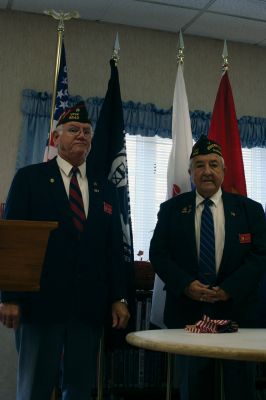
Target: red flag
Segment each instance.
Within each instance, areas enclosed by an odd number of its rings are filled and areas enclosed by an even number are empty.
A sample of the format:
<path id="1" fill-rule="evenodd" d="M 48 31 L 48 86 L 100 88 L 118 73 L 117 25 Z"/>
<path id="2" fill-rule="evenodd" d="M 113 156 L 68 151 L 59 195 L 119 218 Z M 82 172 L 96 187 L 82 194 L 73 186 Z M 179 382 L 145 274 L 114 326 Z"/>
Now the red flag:
<path id="1" fill-rule="evenodd" d="M 213 111 L 209 130 L 208 137 L 221 145 L 223 157 L 225 162 L 226 169 L 224 180 L 222 187 L 224 190 L 233 193 L 237 193 L 247 196 L 244 168 L 240 139 L 234 103 L 232 91 L 227 71 L 222 76 L 215 103 Z"/>

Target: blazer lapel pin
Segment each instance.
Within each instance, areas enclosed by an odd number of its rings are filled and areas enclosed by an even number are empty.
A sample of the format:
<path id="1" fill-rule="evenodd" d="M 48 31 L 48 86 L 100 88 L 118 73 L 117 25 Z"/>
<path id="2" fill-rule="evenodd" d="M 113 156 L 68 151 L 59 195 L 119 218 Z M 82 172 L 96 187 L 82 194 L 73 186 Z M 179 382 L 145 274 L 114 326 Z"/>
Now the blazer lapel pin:
<path id="1" fill-rule="evenodd" d="M 231 211 L 231 214 L 234 218 L 236 216 L 235 212 Z"/>
<path id="2" fill-rule="evenodd" d="M 54 178 L 50 178 L 50 183 L 55 183 L 55 179 Z"/>
<path id="3" fill-rule="evenodd" d="M 98 187 L 98 183 L 97 182 L 93 182 L 93 191 L 98 193 L 99 191 Z"/>
<path id="4" fill-rule="evenodd" d="M 192 209 L 192 205 L 189 205 L 185 207 L 181 210 L 181 213 L 186 214 L 187 214 L 191 213 Z"/>

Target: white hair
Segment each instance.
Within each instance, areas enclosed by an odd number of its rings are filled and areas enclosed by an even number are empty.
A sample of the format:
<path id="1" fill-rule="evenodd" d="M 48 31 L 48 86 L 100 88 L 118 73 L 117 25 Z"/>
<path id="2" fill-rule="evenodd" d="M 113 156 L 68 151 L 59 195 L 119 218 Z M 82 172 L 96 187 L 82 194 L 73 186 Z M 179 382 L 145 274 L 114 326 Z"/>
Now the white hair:
<path id="1" fill-rule="evenodd" d="M 54 130 L 55 131 L 57 131 L 60 135 L 63 131 L 63 124 L 61 124 L 57 126 Z"/>

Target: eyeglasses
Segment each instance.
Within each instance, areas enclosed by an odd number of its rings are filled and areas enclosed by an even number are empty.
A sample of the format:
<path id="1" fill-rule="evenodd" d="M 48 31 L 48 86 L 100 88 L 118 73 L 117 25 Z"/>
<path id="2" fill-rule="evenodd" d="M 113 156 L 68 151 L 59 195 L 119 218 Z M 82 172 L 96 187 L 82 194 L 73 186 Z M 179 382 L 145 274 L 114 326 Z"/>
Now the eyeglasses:
<path id="1" fill-rule="evenodd" d="M 65 131 L 71 135 L 76 136 L 83 132 L 84 136 L 92 135 L 93 132 L 92 127 L 88 127 L 84 128 L 75 126 L 70 126 L 66 128 L 65 127 Z"/>

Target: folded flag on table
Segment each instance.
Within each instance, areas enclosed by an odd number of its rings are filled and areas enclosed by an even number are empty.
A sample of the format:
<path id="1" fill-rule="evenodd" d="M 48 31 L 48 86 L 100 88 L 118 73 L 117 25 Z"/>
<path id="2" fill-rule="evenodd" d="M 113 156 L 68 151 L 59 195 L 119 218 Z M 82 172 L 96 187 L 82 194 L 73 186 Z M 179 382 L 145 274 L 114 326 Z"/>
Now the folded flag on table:
<path id="1" fill-rule="evenodd" d="M 217 320 L 209 318 L 207 315 L 204 315 L 202 319 L 202 320 L 197 321 L 195 325 L 186 325 L 185 330 L 194 333 L 226 333 L 237 332 L 238 330 L 238 325 L 234 322 L 230 320 Z"/>

